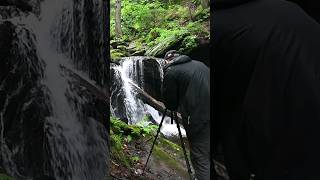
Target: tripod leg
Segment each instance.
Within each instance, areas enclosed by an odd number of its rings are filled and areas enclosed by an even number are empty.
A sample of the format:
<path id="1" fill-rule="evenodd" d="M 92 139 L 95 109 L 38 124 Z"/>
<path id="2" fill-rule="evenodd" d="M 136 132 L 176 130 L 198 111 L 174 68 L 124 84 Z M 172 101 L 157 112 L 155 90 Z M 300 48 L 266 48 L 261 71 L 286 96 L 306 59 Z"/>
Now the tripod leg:
<path id="1" fill-rule="evenodd" d="M 147 166 L 147 164 L 151 155 L 156 141 L 160 132 L 163 122 L 167 112 L 167 109 L 165 109 L 165 110 L 160 123 L 154 140 L 150 151 L 145 165 L 144 168 L 143 173 L 143 175 Z"/>
<path id="2" fill-rule="evenodd" d="M 175 117 L 175 113 L 172 113 L 174 114 L 170 114 L 172 115 L 172 119 L 174 119 L 176 121 L 177 127 L 179 133 L 179 137 L 181 142 L 181 144 L 183 151 L 184 155 L 188 170 L 189 175 L 191 180 L 192 180 L 193 176 L 192 175 L 191 167 L 189 161 L 189 159 L 188 159 L 186 151 L 185 146 L 182 135 L 180 127 L 178 120 L 173 117 Z"/>

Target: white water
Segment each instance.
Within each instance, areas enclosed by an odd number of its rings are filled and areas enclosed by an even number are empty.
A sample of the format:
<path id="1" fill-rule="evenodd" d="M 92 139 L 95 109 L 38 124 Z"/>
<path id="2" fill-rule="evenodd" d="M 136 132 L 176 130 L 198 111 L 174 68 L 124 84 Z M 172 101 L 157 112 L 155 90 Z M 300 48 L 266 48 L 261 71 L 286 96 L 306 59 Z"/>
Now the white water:
<path id="1" fill-rule="evenodd" d="M 126 114 L 129 119 L 128 122 L 131 124 L 135 124 L 142 120 L 145 115 L 150 115 L 159 125 L 162 118 L 162 113 L 160 113 L 152 107 L 144 103 L 136 97 L 135 93 L 130 83 L 133 83 L 138 86 L 139 85 L 135 82 L 137 79 L 142 82 L 138 82 L 143 85 L 138 87 L 143 88 L 144 77 L 143 70 L 143 62 L 140 57 L 126 57 L 124 61 L 118 66 L 114 67 L 119 77 L 122 81 L 122 88 L 125 95 L 124 99 L 125 103 Z M 177 127 L 175 123 L 171 124 L 171 117 L 166 117 L 162 126 L 161 131 L 166 136 L 178 135 L 178 131 Z M 186 136 L 185 130 L 181 127 L 182 136 Z M 160 75 L 163 79 L 163 70 L 159 68 Z M 136 63 L 138 61 L 139 66 L 137 68 Z M 159 61 L 156 62 L 160 63 Z"/>
<path id="2" fill-rule="evenodd" d="M 143 103 L 135 98 L 135 96 L 132 91 L 132 85 L 129 83 L 134 83 L 133 78 L 133 60 L 127 60 L 129 61 L 124 61 L 121 66 L 118 66 L 113 69 L 117 70 L 119 73 L 119 75 L 122 80 L 123 84 L 122 84 L 125 95 L 124 102 L 124 104 L 126 108 L 126 114 L 129 119 L 129 123 L 134 124 L 135 124 L 140 120 L 142 120 L 144 115 L 143 113 L 144 109 L 143 107 Z"/>
<path id="3" fill-rule="evenodd" d="M 69 11 L 69 17 L 61 19 L 70 22 L 63 22 L 66 24 L 72 23 L 72 10 L 74 5 L 71 0 L 44 0 L 41 4 L 41 13 L 39 18 L 32 14 L 10 19 L 11 22 L 30 30 L 34 35 L 33 40 L 36 44 L 36 48 L 38 56 L 45 63 L 44 78 L 41 83 L 48 88 L 52 112 L 51 116 L 46 118 L 44 130 L 47 136 L 50 158 L 49 166 L 52 171 L 54 176 L 57 180 L 61 179 L 68 180 L 102 179 L 103 174 L 107 173 L 107 169 L 103 169 L 107 163 L 102 161 L 107 161 L 105 154 L 108 152 L 103 152 L 106 148 L 105 140 L 101 138 L 97 130 L 99 126 L 94 119 L 87 119 L 86 124 L 81 123 L 77 113 L 81 109 L 73 109 L 69 103 L 67 97 L 67 93 L 76 98 L 78 94 L 73 94 L 69 88 L 67 76 L 65 77 L 60 67 L 61 65 L 69 68 L 93 85 L 95 84 L 87 78 L 85 74 L 79 72 L 74 69 L 70 59 L 66 58 L 63 54 L 59 54 L 55 48 L 60 44 L 53 44 L 60 42 L 52 38 L 54 31 L 58 31 L 64 28 L 58 28 L 61 18 L 60 16 L 64 14 L 63 11 Z M 17 32 L 20 42 L 28 47 L 28 40 L 25 40 L 23 31 Z M 1 113 L 1 142 L 4 142 L 3 137 L 3 122 Z M 11 162 L 9 154 L 6 154 L 6 161 Z M 25 46 L 22 46 L 21 51 L 24 51 Z M 1 152 L 9 153 L 9 150 Z M 11 167 L 14 172 L 15 167 Z M 2 145 L 1 148 L 7 147 Z M 95 158 L 99 155 L 99 159 Z M 91 142 L 93 140 L 96 142 Z"/>
<path id="4" fill-rule="evenodd" d="M 79 124 L 76 115 L 69 105 L 65 94 L 68 88 L 67 81 L 66 79 L 62 77 L 60 66 L 62 63 L 67 64 L 69 60 L 62 55 L 57 53 L 53 48 L 51 36 L 51 31 L 54 24 L 57 20 L 58 14 L 61 14 L 66 1 L 60 0 L 53 1 L 51 0 L 47 0 L 41 4 L 41 9 L 42 15 L 38 25 L 34 32 L 35 32 L 37 38 L 37 49 L 39 50 L 39 54 L 46 63 L 46 67 L 44 83 L 48 88 L 51 93 L 51 100 L 53 109 L 52 116 L 47 118 L 47 129 L 55 136 L 48 137 L 53 159 L 57 162 L 51 162 L 51 165 L 54 171 L 55 177 L 63 178 L 63 176 L 59 170 L 64 167 L 70 168 L 66 171 L 72 172 L 70 179 L 79 179 L 86 176 L 76 169 L 72 164 L 79 164 L 77 156 L 85 156 L 85 147 L 81 144 L 75 144 L 78 142 L 84 142 L 85 140 L 83 136 L 78 136 L 83 132 L 82 126 L 76 125 L 74 124 Z M 77 152 L 79 155 L 71 155 L 72 160 L 67 158 L 71 157 L 63 157 L 61 155 L 68 152 Z M 60 145 L 59 141 L 63 141 Z"/>
<path id="5" fill-rule="evenodd" d="M 50 43 L 55 41 L 51 38 L 54 30 L 63 30 L 63 28 L 58 28 L 57 24 L 59 15 L 64 14 L 63 10 L 72 11 L 74 4 L 69 0 L 47 0 L 41 4 L 41 11 L 42 13 L 41 20 L 35 33 L 38 38 L 38 47 L 40 58 L 41 56 L 47 65 L 46 72 L 46 76 L 44 83 L 49 89 L 51 93 L 53 111 L 53 115 L 47 119 L 49 133 L 54 135 L 48 137 L 52 155 L 51 168 L 52 166 L 56 178 L 61 179 L 100 179 L 107 170 L 103 168 L 103 162 L 108 160 L 104 155 L 107 152 L 100 152 L 104 150 L 105 142 L 99 135 L 97 131 L 98 126 L 95 119 L 87 119 L 87 123 L 84 124 L 79 121 L 80 120 L 76 113 L 79 109 L 73 110 L 70 105 L 66 96 L 67 91 L 71 96 L 76 97 L 69 88 L 68 81 L 61 72 L 60 65 L 73 69 L 76 72 L 70 60 L 63 55 L 58 53 L 54 45 Z M 65 24 L 69 24 L 73 23 L 71 18 L 62 17 L 62 20 L 67 21 Z M 93 85 L 95 84 L 87 78 L 78 72 L 81 77 L 85 77 Z M 89 142 L 91 137 L 94 137 L 95 142 Z M 95 159 L 100 153 L 99 160 Z"/>

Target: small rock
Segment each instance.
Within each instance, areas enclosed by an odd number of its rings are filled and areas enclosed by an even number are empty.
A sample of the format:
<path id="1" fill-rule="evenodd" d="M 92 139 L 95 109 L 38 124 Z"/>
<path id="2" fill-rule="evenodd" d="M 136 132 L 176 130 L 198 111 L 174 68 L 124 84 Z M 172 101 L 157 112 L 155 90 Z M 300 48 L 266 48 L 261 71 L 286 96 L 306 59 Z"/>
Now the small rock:
<path id="1" fill-rule="evenodd" d="M 138 170 L 135 170 L 135 174 L 140 175 L 144 172 L 140 169 L 136 169 Z"/>

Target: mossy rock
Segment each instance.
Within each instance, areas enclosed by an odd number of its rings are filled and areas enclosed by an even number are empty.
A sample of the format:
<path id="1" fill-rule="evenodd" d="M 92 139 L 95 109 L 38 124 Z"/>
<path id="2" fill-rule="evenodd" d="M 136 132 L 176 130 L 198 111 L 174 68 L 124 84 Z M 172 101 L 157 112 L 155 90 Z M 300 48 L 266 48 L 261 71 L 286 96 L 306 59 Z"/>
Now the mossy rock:
<path id="1" fill-rule="evenodd" d="M 111 61 L 116 62 L 118 62 L 122 57 L 126 57 L 130 55 L 126 52 L 119 49 L 111 49 L 110 52 L 111 57 Z"/>
<path id="2" fill-rule="evenodd" d="M 145 55 L 148 56 L 152 56 L 162 58 L 165 54 L 167 51 L 172 50 L 172 49 L 177 50 L 182 53 L 188 55 L 191 51 L 199 46 L 199 40 L 197 36 L 196 35 L 192 35 L 188 32 L 184 32 L 179 35 L 175 35 L 167 38 L 165 39 L 161 42 L 151 48 L 146 51 Z"/>
<path id="3" fill-rule="evenodd" d="M 120 49 L 122 51 L 127 51 L 127 46 L 125 45 L 119 45 L 118 44 L 117 49 Z"/>
<path id="4" fill-rule="evenodd" d="M 134 56 L 143 56 L 144 55 L 146 51 L 144 50 L 145 49 L 136 51 L 130 55 Z"/>
<path id="5" fill-rule="evenodd" d="M 167 38 L 161 42 L 151 48 L 146 51 L 145 55 L 148 56 L 159 57 L 163 57 L 165 53 L 169 50 L 173 49 L 177 49 L 177 47 L 179 47 L 180 42 L 183 40 L 186 34 L 183 35 L 177 36 L 172 36 L 168 38 Z"/>
<path id="6" fill-rule="evenodd" d="M 123 45 L 127 45 L 127 43 L 125 41 L 121 40 L 110 40 L 110 45 L 115 49 L 118 47 L 116 46 Z"/>
<path id="7" fill-rule="evenodd" d="M 125 57 L 125 55 L 121 53 L 115 52 L 116 53 L 111 53 L 111 60 L 114 62 L 119 62 L 122 57 Z"/>

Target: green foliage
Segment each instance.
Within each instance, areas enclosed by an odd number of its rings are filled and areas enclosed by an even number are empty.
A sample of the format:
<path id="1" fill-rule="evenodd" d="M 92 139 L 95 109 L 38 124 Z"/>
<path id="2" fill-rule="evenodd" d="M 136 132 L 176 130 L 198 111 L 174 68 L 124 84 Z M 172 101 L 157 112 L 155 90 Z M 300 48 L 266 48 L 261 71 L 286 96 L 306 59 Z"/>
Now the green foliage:
<path id="1" fill-rule="evenodd" d="M 129 125 L 117 118 L 113 117 L 110 118 L 111 122 L 111 130 L 110 134 L 111 144 L 111 153 L 112 159 L 117 164 L 128 169 L 134 170 L 137 166 L 138 163 L 141 164 L 142 157 L 147 157 L 142 153 L 136 153 L 135 149 L 136 150 L 141 151 L 141 146 L 149 147 L 146 152 L 149 150 L 154 139 L 155 132 L 159 127 L 150 123 L 150 116 L 145 116 L 135 125 Z M 188 175 L 183 164 L 184 160 L 182 149 L 180 146 L 166 139 L 160 135 L 157 141 L 152 154 L 153 160 L 155 164 L 164 164 L 169 168 L 173 169 L 184 177 L 187 177 Z"/>
<path id="2" fill-rule="evenodd" d="M 148 115 L 147 117 L 146 115 L 140 122 L 135 125 L 129 125 L 119 119 L 115 117 L 110 117 L 111 129 L 110 134 L 111 144 L 111 148 L 113 159 L 115 159 L 119 162 L 123 164 L 124 166 L 129 167 L 134 163 L 135 163 L 141 159 L 137 156 L 130 157 L 126 152 L 128 144 L 134 140 L 147 136 L 153 136 L 153 134 L 158 127 L 159 126 L 150 124 Z"/>
<path id="3" fill-rule="evenodd" d="M 187 36 L 182 42 L 183 47 L 178 50 L 181 52 L 189 53 L 193 48 L 197 47 L 198 43 L 198 41 L 197 36 L 193 35 L 189 36 Z"/>
<path id="4" fill-rule="evenodd" d="M 153 47 L 164 41 L 174 38 L 184 37 L 180 51 L 187 52 L 191 49 L 197 46 L 198 40 L 201 37 L 209 37 L 209 27 L 206 25 L 209 20 L 210 13 L 209 8 L 204 8 L 200 5 L 202 0 L 126 0 L 122 0 L 122 8 L 121 13 L 122 23 L 121 23 L 123 34 L 122 40 L 129 41 L 138 41 L 141 48 L 145 44 L 149 48 Z M 114 8 L 112 8 L 111 11 L 110 25 L 111 31 L 111 39 L 115 39 L 115 31 Z M 189 7 L 187 4 L 193 2 L 196 6 L 195 10 L 190 11 Z M 114 0 L 111 0 L 111 7 L 115 7 L 114 6 Z M 122 55 L 118 54 L 113 54 L 114 58 Z M 190 12 L 193 18 L 190 17 Z"/>
<path id="5" fill-rule="evenodd" d="M 141 128 L 142 132 L 142 136 L 150 135 L 154 134 L 157 130 L 159 126 L 157 125 L 150 124 L 152 123 L 149 121 L 149 117 L 147 116 L 146 115 L 143 119 L 143 120 L 140 121 L 135 125 Z"/>
<path id="6" fill-rule="evenodd" d="M 121 135 L 117 134 L 113 134 L 110 136 L 114 147 L 115 147 L 116 150 L 122 150 L 123 146 L 123 137 Z"/>
<path id="7" fill-rule="evenodd" d="M 158 125 L 154 125 L 150 123 L 149 118 L 150 117 L 146 116 L 135 125 L 129 125 L 117 118 L 113 117 L 111 117 L 110 121 L 111 125 L 111 129 L 114 134 L 121 135 L 125 138 L 121 140 L 126 139 L 129 141 L 130 141 L 135 138 L 139 138 L 140 136 L 153 135 L 154 132 L 158 129 Z M 118 139 L 119 138 L 115 139 L 118 140 Z"/>
<path id="8" fill-rule="evenodd" d="M 135 163 L 140 160 L 140 157 L 138 156 L 132 156 L 131 159 L 131 161 Z"/>

